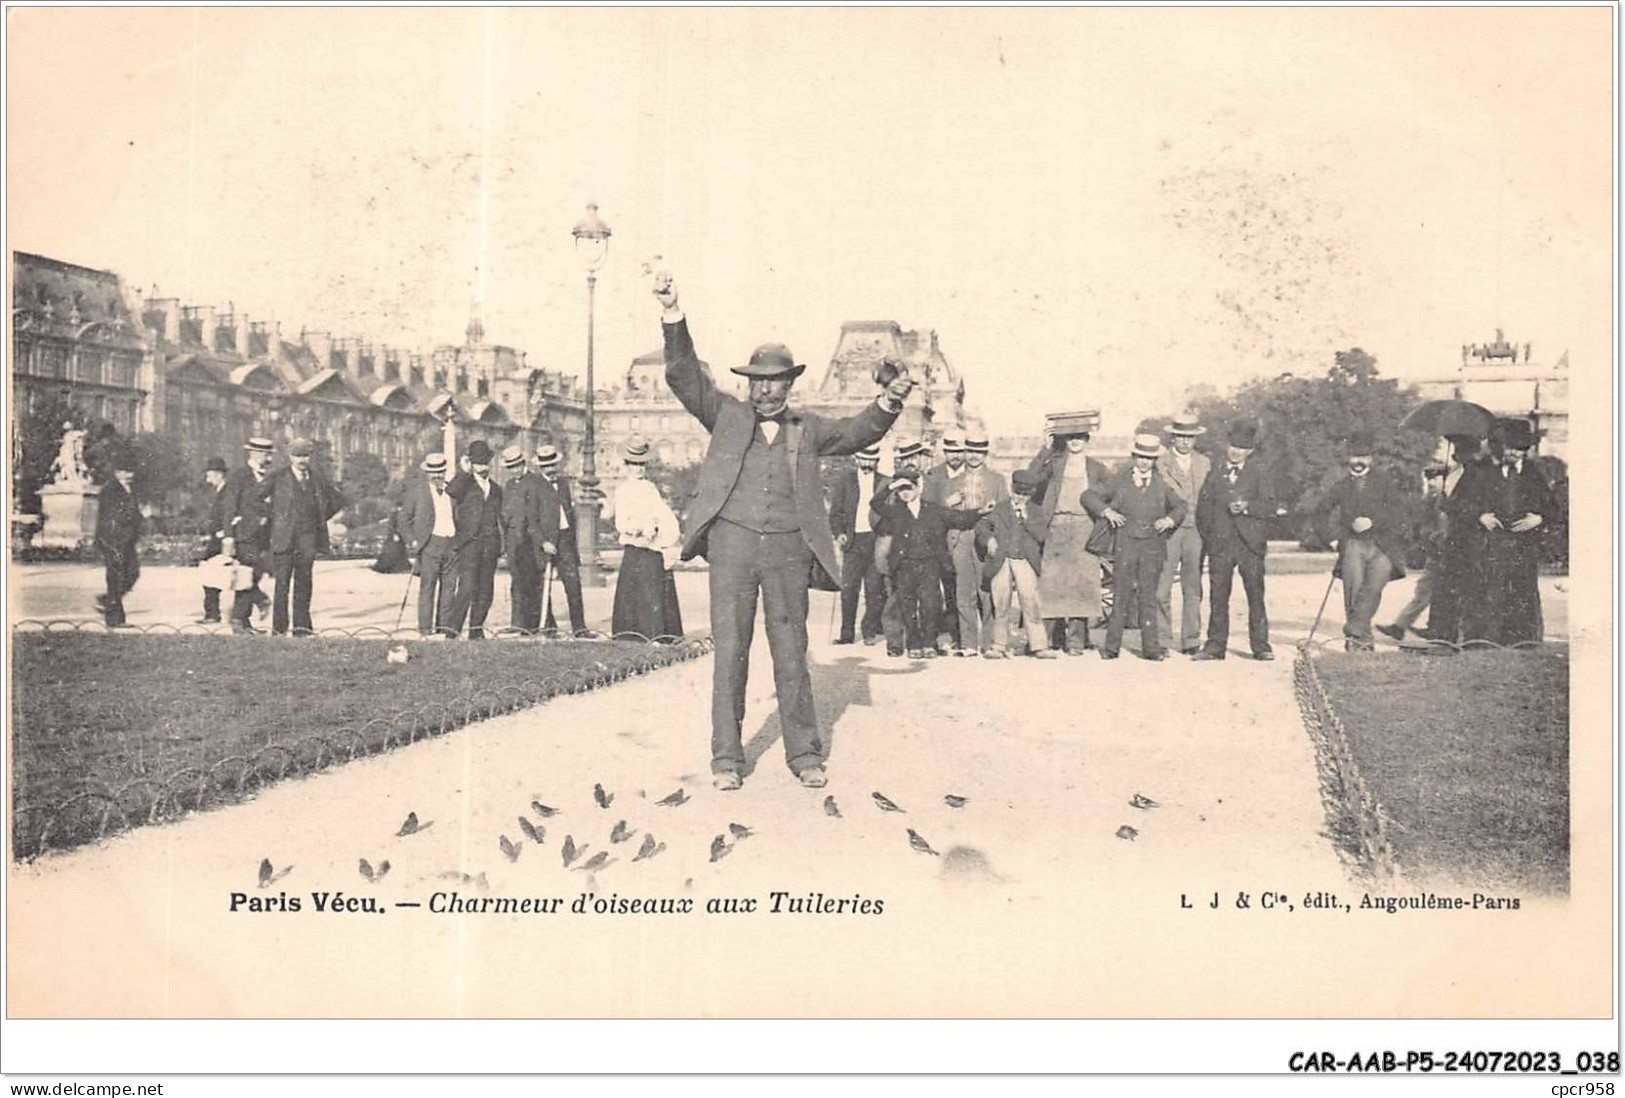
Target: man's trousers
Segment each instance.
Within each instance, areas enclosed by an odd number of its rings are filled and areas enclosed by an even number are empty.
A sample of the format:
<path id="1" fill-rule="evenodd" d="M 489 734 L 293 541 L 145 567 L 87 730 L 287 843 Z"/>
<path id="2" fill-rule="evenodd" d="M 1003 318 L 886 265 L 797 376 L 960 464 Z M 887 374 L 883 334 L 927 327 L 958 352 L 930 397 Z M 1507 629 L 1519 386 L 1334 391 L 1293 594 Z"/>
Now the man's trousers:
<path id="1" fill-rule="evenodd" d="M 1201 568 L 1202 544 L 1200 536 L 1194 526 L 1182 526 L 1175 529 L 1168 538 L 1165 563 L 1156 588 L 1158 629 L 1160 637 L 1171 646 L 1176 640 L 1172 619 L 1172 591 L 1177 573 L 1182 595 L 1182 617 L 1176 641 L 1181 652 L 1197 648 L 1201 641 L 1201 615 L 1202 581 Z"/>

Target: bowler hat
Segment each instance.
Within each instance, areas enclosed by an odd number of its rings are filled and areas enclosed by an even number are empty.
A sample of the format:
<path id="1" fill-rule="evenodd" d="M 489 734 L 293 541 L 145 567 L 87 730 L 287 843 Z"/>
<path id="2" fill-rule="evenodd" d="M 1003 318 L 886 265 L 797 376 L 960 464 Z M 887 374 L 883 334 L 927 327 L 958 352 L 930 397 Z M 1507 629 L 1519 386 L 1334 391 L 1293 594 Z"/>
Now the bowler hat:
<path id="1" fill-rule="evenodd" d="M 746 366 L 732 368 L 732 372 L 742 376 L 757 378 L 797 377 L 804 371 L 805 365 L 797 364 L 786 345 L 777 343 L 766 343 L 756 348 Z"/>
<path id="2" fill-rule="evenodd" d="M 1534 443 L 1533 432 L 1527 420 L 1517 419 L 1506 419 L 1497 425 L 1499 439 L 1503 447 L 1517 449 L 1530 449 Z"/>
<path id="3" fill-rule="evenodd" d="M 1206 428 L 1200 425 L 1198 416 L 1193 412 L 1183 412 L 1174 417 L 1168 429 L 1171 435 L 1196 437 L 1206 432 Z"/>
<path id="4" fill-rule="evenodd" d="M 134 472 L 137 467 L 137 460 L 135 452 L 130 447 L 119 447 L 113 453 L 112 466 L 115 471 L 125 471 Z"/>
<path id="5" fill-rule="evenodd" d="M 630 464 L 646 464 L 650 459 L 650 451 L 647 442 L 639 438 L 633 438 L 624 445 L 622 452 L 623 460 Z"/>
<path id="6" fill-rule="evenodd" d="M 204 472 L 219 472 L 223 473 L 227 472 L 227 466 L 225 460 L 221 457 L 215 456 L 208 459 L 204 468 Z"/>
<path id="7" fill-rule="evenodd" d="M 1162 444 L 1155 434 L 1141 433 L 1134 436 L 1131 454 L 1136 457 L 1157 458 L 1162 454 Z"/>
<path id="8" fill-rule="evenodd" d="M 288 445 L 288 455 L 299 457 L 308 457 L 313 455 L 314 449 L 313 444 L 310 440 L 303 438 L 296 438 Z"/>
<path id="9" fill-rule="evenodd" d="M 1346 441 L 1346 450 L 1349 455 L 1368 456 L 1373 455 L 1375 451 L 1375 442 L 1372 433 L 1368 431 L 1355 431 L 1349 435 Z"/>
<path id="10" fill-rule="evenodd" d="M 919 471 L 915 469 L 901 469 L 896 471 L 893 478 L 894 481 L 905 481 L 916 484 L 921 480 L 921 475 Z"/>
<path id="11" fill-rule="evenodd" d="M 558 464 L 562 459 L 562 455 L 551 445 L 543 445 L 536 450 L 536 458 L 538 465 L 543 468 L 549 468 Z"/>
<path id="12" fill-rule="evenodd" d="M 471 464 L 488 466 L 492 460 L 492 452 L 490 447 L 484 440 L 475 440 L 469 444 L 466 457 Z"/>
<path id="13" fill-rule="evenodd" d="M 444 474 L 447 470 L 447 460 L 444 454 L 440 452 L 432 452 L 425 457 L 420 466 L 423 471 L 430 474 Z"/>
<path id="14" fill-rule="evenodd" d="M 270 454 L 274 452 L 274 445 L 271 439 L 261 436 L 255 436 L 247 439 L 243 446 L 244 450 L 257 453 Z"/>
<path id="15" fill-rule="evenodd" d="M 512 470 L 524 467 L 525 463 L 525 456 L 522 448 L 516 445 L 504 449 L 501 456 L 504 469 Z"/>
<path id="16" fill-rule="evenodd" d="M 1249 418 L 1239 418 L 1229 422 L 1228 441 L 1229 445 L 1248 450 L 1255 448 L 1257 444 L 1259 428 L 1257 422 Z"/>

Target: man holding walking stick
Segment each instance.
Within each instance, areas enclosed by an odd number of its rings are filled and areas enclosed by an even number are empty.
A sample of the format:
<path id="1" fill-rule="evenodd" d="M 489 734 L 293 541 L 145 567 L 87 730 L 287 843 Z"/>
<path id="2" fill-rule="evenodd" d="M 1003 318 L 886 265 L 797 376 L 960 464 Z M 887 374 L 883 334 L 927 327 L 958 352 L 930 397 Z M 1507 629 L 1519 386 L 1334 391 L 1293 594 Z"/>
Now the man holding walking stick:
<path id="1" fill-rule="evenodd" d="M 428 454 L 420 466 L 426 477 L 414 483 L 405 494 L 396 523 L 410 550 L 418 554 L 415 572 L 419 573 L 418 630 L 424 638 L 442 637 L 451 632 L 440 624 L 450 621 L 456 588 L 455 555 L 455 523 L 453 502 L 445 492 L 448 461 L 443 453 Z"/>

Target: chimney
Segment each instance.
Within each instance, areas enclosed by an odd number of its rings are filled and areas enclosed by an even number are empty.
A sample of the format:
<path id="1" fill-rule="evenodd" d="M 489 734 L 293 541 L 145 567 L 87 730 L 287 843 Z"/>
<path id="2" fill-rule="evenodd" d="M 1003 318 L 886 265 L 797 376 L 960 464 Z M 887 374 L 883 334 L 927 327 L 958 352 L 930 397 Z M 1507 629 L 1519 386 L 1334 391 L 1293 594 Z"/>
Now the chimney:
<path id="1" fill-rule="evenodd" d="M 316 360 L 315 365 L 317 370 L 324 370 L 330 368 L 333 343 L 330 333 L 324 332 L 305 332 L 303 338 L 303 346 L 310 350 Z"/>
<path id="2" fill-rule="evenodd" d="M 249 336 L 250 326 L 248 319 L 245 314 L 234 314 L 233 318 L 235 341 L 235 349 L 238 356 L 246 360 L 251 357 Z"/>
<path id="3" fill-rule="evenodd" d="M 215 333 L 217 326 L 216 309 L 212 306 L 203 306 L 198 310 L 201 342 L 205 349 L 212 352 L 215 348 Z"/>

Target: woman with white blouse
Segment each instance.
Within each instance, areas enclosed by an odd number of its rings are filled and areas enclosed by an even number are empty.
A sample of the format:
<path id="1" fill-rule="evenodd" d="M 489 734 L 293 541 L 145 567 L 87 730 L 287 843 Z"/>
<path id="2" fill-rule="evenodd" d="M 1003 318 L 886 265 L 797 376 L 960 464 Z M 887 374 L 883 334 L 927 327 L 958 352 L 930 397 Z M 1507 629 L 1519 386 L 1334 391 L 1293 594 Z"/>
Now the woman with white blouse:
<path id="1" fill-rule="evenodd" d="M 616 486 L 614 498 L 614 521 L 624 550 L 613 603 L 612 634 L 633 633 L 649 638 L 682 636 L 683 631 L 672 570 L 680 558 L 681 537 L 678 520 L 645 473 L 650 454 L 647 442 L 633 438 L 622 449 L 626 477 Z"/>

